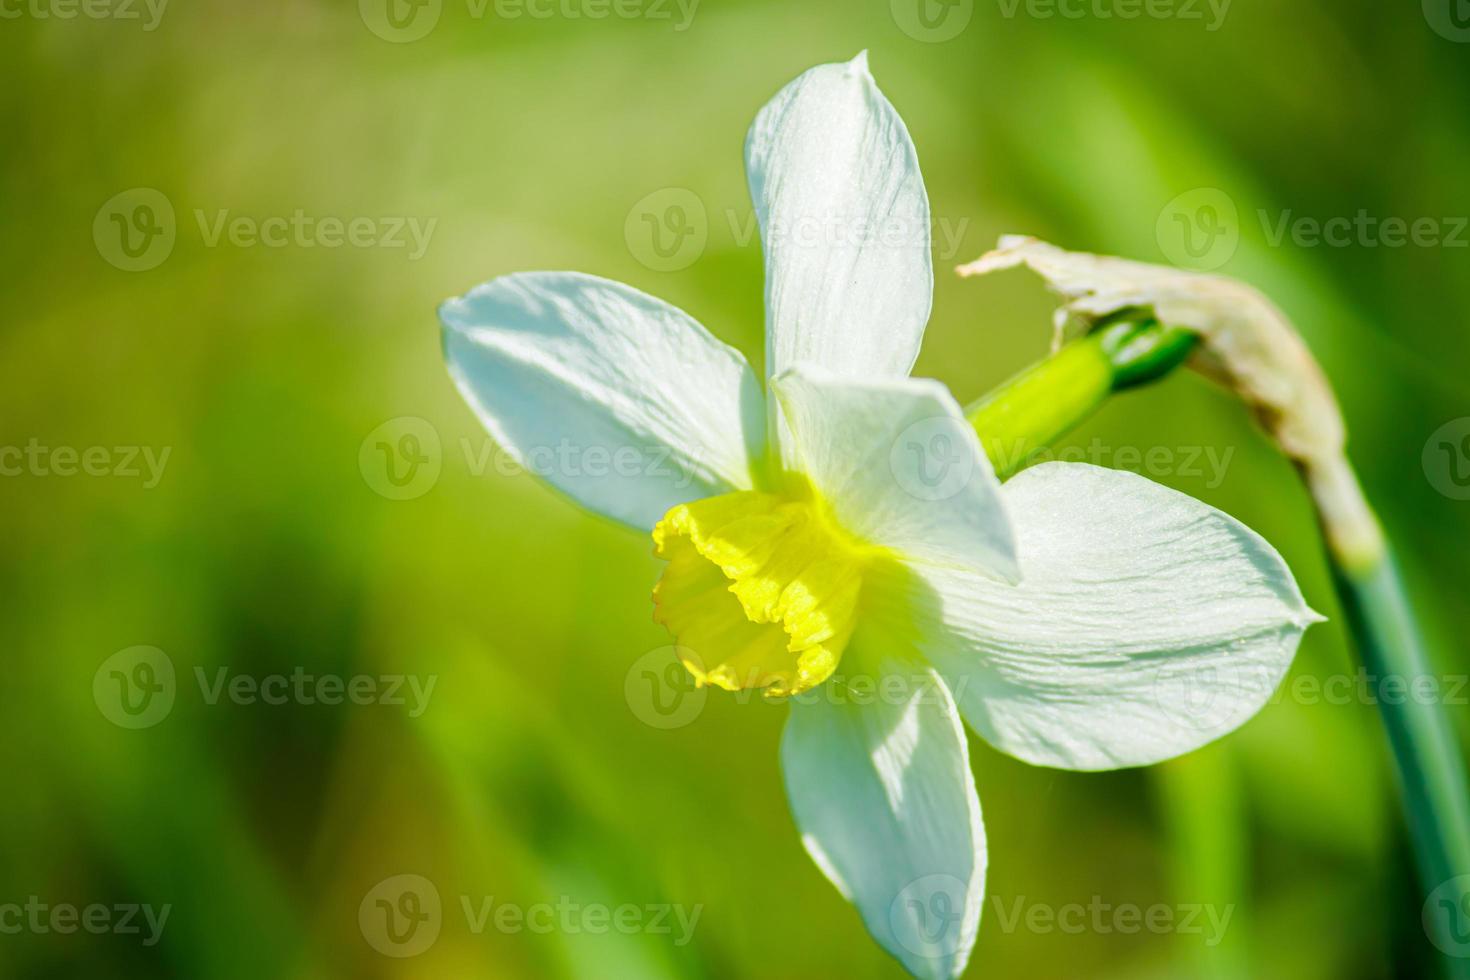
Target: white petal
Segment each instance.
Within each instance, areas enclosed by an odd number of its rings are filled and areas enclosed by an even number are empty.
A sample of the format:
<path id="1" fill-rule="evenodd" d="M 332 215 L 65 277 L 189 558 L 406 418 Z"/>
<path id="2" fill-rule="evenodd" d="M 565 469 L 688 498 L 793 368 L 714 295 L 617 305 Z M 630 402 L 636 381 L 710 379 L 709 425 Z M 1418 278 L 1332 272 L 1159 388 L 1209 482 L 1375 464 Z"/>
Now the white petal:
<path id="1" fill-rule="evenodd" d="M 911 566 L 920 581 L 921 648 L 949 682 L 966 722 L 1000 750 L 1034 764 L 1088 770 L 1150 764 L 1192 750 L 1237 728 L 1264 706 L 1286 672 L 1305 628 L 1320 618 L 1307 607 L 1289 570 L 1267 542 L 1234 519 L 1190 497 L 1129 473 L 1082 464 L 1047 463 L 1025 471 L 1003 485 L 1002 494 L 1016 528 L 1023 580 L 1009 587 L 963 571 Z"/>
<path id="2" fill-rule="evenodd" d="M 866 696 L 833 682 L 794 701 L 781 743 L 782 766 L 790 804 L 805 846 L 821 869 L 856 907 L 871 935 L 916 977 L 949 979 L 963 972 L 977 933 L 983 895 L 986 858 L 984 832 L 963 729 L 949 693 L 932 670 L 886 662 L 877 675 L 882 696 Z"/>
<path id="3" fill-rule="evenodd" d="M 674 504 L 751 486 L 751 460 L 759 457 L 764 437 L 763 397 L 756 376 L 744 358 L 679 309 L 620 283 L 576 273 L 536 272 L 502 276 L 440 306 L 446 360 L 457 386 L 496 441 L 531 469 L 589 509 L 647 530 Z"/>
<path id="4" fill-rule="evenodd" d="M 1011 582 L 1018 576 L 1011 526 L 1000 496 L 1000 485 L 975 433 L 944 386 L 934 380 L 906 378 L 860 381 L 841 380 L 809 369 L 797 369 L 772 381 L 791 432 L 795 465 L 830 504 L 835 518 L 846 530 L 865 541 L 888 547 L 906 559 L 976 569 Z"/>
<path id="5" fill-rule="evenodd" d="M 913 144 L 900 117 L 874 83 L 864 53 L 848 63 L 817 66 L 788 84 L 760 111 L 745 141 L 747 174 L 766 255 L 767 377 L 800 363 L 815 364 L 847 377 L 903 376 L 912 367 L 930 311 L 933 284 L 929 206 Z"/>

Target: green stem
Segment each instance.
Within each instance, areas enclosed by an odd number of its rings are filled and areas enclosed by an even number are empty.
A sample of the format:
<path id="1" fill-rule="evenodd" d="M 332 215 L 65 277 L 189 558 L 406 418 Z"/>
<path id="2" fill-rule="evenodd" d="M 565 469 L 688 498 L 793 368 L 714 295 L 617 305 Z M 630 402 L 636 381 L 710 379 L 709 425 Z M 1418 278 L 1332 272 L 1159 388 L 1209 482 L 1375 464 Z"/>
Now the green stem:
<path id="1" fill-rule="evenodd" d="M 1097 328 L 1086 336 L 1061 348 L 1055 355 L 1032 366 L 965 410 L 979 436 L 984 449 L 1002 480 L 1022 468 L 1030 457 L 1098 409 L 1111 393 L 1155 380 L 1183 362 L 1194 347 L 1196 337 L 1191 331 L 1165 327 L 1152 320 L 1119 320 Z"/>
<path id="2" fill-rule="evenodd" d="M 1416 692 L 1445 690 L 1431 670 L 1395 561 L 1385 546 L 1375 560 L 1347 562 L 1329 548 L 1335 584 L 1351 632 L 1372 684 L 1396 763 L 1397 776 L 1421 882 L 1426 896 L 1445 883 L 1470 873 L 1470 795 L 1460 748 L 1442 701 Z M 1443 953 L 1446 976 L 1470 979 L 1465 937 L 1456 934 L 1470 890 L 1470 878 L 1458 888 L 1450 886 L 1447 906 L 1425 908 L 1424 924 Z"/>

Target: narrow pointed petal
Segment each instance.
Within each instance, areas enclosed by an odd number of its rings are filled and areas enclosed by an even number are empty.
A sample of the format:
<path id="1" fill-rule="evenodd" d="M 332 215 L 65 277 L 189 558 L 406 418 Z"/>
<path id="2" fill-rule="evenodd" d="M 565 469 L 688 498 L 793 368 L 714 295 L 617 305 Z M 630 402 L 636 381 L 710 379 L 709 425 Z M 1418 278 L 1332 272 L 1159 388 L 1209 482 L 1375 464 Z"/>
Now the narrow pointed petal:
<path id="1" fill-rule="evenodd" d="M 912 560 L 967 568 L 1011 582 L 1018 576 L 1011 525 L 1002 502 L 1000 486 L 974 432 L 945 386 L 933 380 L 907 378 L 849 381 L 804 368 L 785 373 L 772 383 L 790 429 L 795 464 L 830 507 L 835 520 L 850 534 Z"/>
<path id="2" fill-rule="evenodd" d="M 457 386 L 495 440 L 530 469 L 591 510 L 647 531 L 673 505 L 752 486 L 751 463 L 763 453 L 764 407 L 759 382 L 744 358 L 679 309 L 620 283 L 576 273 L 536 272 L 499 277 L 441 305 L 445 356 Z"/>
<path id="3" fill-rule="evenodd" d="M 1023 580 L 1009 587 L 963 571 L 911 564 L 909 570 L 918 580 L 912 614 L 921 625 L 923 651 L 947 679 L 968 725 L 1002 751 L 1034 764 L 1086 771 L 1151 764 L 1192 750 L 1236 729 L 1264 705 L 1284 677 L 1306 626 L 1321 619 L 1307 607 L 1288 568 L 1267 542 L 1228 515 L 1134 474 L 1082 464 L 1047 463 L 1025 471 L 1003 485 L 1002 494 L 1016 528 Z"/>
<path id="4" fill-rule="evenodd" d="M 978 930 L 986 865 L 985 837 L 962 724 L 944 684 L 931 670 L 888 662 L 877 673 L 882 697 L 864 698 L 834 682 L 793 702 L 780 749 L 790 806 L 807 850 L 835 886 L 854 903 L 871 935 L 915 977 L 940 979 L 958 976 L 964 969 Z"/>
<path id="5" fill-rule="evenodd" d="M 816 66 L 787 85 L 759 113 L 746 139 L 747 178 L 760 226 L 766 261 L 767 377 L 800 363 L 815 364 L 846 377 L 906 376 L 915 360 L 932 301 L 929 206 L 913 143 L 898 113 L 878 89 L 863 53 L 848 63 Z"/>

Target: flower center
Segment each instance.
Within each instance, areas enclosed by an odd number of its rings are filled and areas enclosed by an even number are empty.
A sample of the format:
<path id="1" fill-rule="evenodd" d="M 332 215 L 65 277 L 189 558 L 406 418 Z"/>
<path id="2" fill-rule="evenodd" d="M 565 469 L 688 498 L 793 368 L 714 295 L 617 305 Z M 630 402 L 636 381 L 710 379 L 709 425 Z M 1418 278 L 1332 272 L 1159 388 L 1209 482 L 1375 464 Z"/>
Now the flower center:
<path id="1" fill-rule="evenodd" d="M 673 507 L 654 529 L 655 555 L 669 562 L 654 590 L 655 620 L 670 630 L 680 647 L 679 657 L 700 685 L 712 684 L 728 690 L 759 688 L 774 696 L 801 693 L 831 676 L 853 631 L 867 555 L 822 515 L 817 502 L 745 490 Z"/>

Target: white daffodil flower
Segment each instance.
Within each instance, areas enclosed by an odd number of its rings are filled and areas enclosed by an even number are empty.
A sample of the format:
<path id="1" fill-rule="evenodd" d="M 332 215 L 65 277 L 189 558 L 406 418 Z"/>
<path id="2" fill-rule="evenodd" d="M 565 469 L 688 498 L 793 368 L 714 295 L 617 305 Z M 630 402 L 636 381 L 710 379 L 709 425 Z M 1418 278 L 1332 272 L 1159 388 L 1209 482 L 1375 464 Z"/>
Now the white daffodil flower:
<path id="1" fill-rule="evenodd" d="M 748 135 L 745 161 L 766 255 L 766 391 L 744 358 L 682 311 L 620 283 L 572 272 L 504 275 L 442 305 L 446 359 L 458 387 L 497 442 L 524 458 L 541 446 L 597 447 L 612 466 L 552 468 L 545 478 L 586 508 L 649 531 L 666 566 L 654 591 L 655 618 L 669 628 L 698 682 L 792 697 L 780 754 L 791 807 L 808 852 L 859 912 L 872 935 L 917 977 L 954 977 L 964 969 L 978 928 L 987 856 L 962 720 L 1003 752 L 1038 765 L 1090 770 L 1149 764 L 1188 751 L 1242 724 L 1268 700 L 1314 616 L 1276 551 L 1224 513 L 1135 475 L 1081 464 L 1044 463 L 1000 485 L 960 407 L 940 382 L 908 378 L 930 313 L 932 287 L 928 201 L 909 133 L 859 57 L 807 70 L 761 110 Z M 667 466 L 618 466 L 620 450 L 655 453 Z M 855 677 L 879 678 L 877 697 L 853 697 Z"/>

